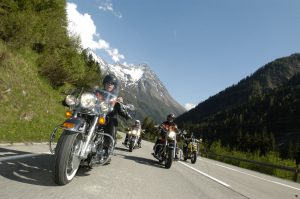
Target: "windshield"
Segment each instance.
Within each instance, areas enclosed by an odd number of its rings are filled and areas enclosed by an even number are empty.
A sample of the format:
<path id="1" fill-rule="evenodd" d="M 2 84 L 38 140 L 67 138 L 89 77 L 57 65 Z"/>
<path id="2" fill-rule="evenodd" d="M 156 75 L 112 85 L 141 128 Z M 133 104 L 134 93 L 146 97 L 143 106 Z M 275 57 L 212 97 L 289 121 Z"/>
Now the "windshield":
<path id="1" fill-rule="evenodd" d="M 95 94 L 98 100 L 99 104 L 100 111 L 104 113 L 107 113 L 112 111 L 117 99 L 117 96 L 111 93 L 104 90 L 98 89 L 95 92 Z"/>
<path id="2" fill-rule="evenodd" d="M 96 89 L 92 90 L 90 89 L 82 88 L 80 89 L 78 88 L 70 92 L 72 93 L 66 97 L 65 101 L 66 101 L 67 105 L 69 105 L 71 109 L 75 109 L 79 112 L 83 112 L 91 114 L 107 114 L 112 111 L 117 99 L 117 96 L 105 90 L 100 89 Z"/>

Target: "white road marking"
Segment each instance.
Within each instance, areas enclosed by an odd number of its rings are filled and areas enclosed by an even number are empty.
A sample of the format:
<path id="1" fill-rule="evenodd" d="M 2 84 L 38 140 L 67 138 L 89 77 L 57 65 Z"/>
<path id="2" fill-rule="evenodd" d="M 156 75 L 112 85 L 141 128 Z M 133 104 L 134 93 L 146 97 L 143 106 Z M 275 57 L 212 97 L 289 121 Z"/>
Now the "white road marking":
<path id="1" fill-rule="evenodd" d="M 192 167 L 187 164 L 180 161 L 178 161 L 178 162 L 191 169 L 209 178 L 227 187 L 230 187 L 230 185 L 226 184 L 226 183 L 219 180 L 207 174 L 196 169 Z"/>
<path id="2" fill-rule="evenodd" d="M 43 152 L 45 153 L 35 154 L 31 154 L 17 155 L 5 157 L 0 158 L 0 162 L 5 161 L 9 161 L 18 159 L 23 158 L 31 157 L 47 154 L 51 154 L 48 152 Z"/>
<path id="3" fill-rule="evenodd" d="M 245 172 L 234 169 L 223 165 L 218 164 L 203 160 L 200 160 L 211 164 L 213 164 L 220 167 L 225 168 L 229 170 L 235 171 L 236 172 L 241 173 L 245 175 L 251 176 L 252 177 L 257 178 L 261 180 L 269 182 L 280 185 L 290 188 L 300 191 L 300 188 L 298 188 L 288 185 L 278 182 L 271 180 L 266 179 L 261 177 L 256 176 Z"/>

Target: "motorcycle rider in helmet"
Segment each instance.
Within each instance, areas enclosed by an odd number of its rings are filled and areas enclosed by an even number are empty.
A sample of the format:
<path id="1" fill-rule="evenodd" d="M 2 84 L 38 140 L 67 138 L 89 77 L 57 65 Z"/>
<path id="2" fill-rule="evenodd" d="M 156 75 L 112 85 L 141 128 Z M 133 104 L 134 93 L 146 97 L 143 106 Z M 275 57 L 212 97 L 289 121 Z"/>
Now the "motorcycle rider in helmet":
<path id="1" fill-rule="evenodd" d="M 176 124 L 174 123 L 175 115 L 172 113 L 167 116 L 167 120 L 163 122 L 160 126 L 165 125 L 172 127 L 174 127 L 172 128 L 176 130 L 175 131 L 179 132 L 179 129 L 178 129 Z M 155 146 L 161 142 L 159 141 L 163 138 L 162 137 L 161 135 L 156 141 L 156 142 L 153 148 L 154 150 L 156 147 L 156 150 L 154 154 L 156 157 L 158 150 L 157 152 L 158 148 L 158 147 Z M 176 152 L 175 159 L 178 159 L 177 154 Z"/>
<path id="2" fill-rule="evenodd" d="M 123 106 L 122 103 L 123 103 L 123 99 L 122 97 L 118 97 L 115 104 L 113 110 L 106 116 L 109 118 L 108 123 L 105 128 L 105 132 L 109 134 L 114 138 L 116 144 L 116 129 L 118 125 L 118 122 L 116 117 L 117 115 L 121 115 L 123 117 L 127 120 L 132 118 L 130 115 Z M 112 94 L 117 95 L 119 90 L 118 80 L 117 80 L 116 76 L 112 74 L 107 74 L 103 80 L 103 82 L 104 90 L 111 93 Z M 101 92 L 98 90 L 95 91 L 97 97 L 101 99 L 102 95 Z M 108 147 L 110 142 L 109 138 L 105 137 L 105 142 L 107 146 Z M 107 153 L 108 153 L 108 149 L 107 147 L 106 152 Z"/>
<path id="3" fill-rule="evenodd" d="M 141 132 L 141 127 L 140 120 L 135 120 L 135 123 L 132 125 L 130 130 L 135 129 L 140 130 L 140 134 Z M 125 145 L 127 145 L 128 139 L 128 133 L 126 133 L 126 135 L 125 139 L 123 143 Z M 141 133 L 139 136 L 138 145 L 141 149 Z"/>
<path id="4" fill-rule="evenodd" d="M 188 145 L 192 140 L 194 137 L 193 132 L 191 132 L 190 135 L 184 135 L 182 136 L 184 140 L 183 151 L 183 153 L 187 153 L 186 152 L 188 148 Z"/>

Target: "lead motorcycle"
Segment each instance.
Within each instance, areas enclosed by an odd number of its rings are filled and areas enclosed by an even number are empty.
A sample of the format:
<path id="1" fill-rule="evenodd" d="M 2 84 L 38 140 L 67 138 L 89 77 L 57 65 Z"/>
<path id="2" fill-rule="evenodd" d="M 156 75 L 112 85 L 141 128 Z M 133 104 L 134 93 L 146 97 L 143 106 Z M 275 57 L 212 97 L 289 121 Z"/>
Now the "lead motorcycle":
<path id="1" fill-rule="evenodd" d="M 157 144 L 155 144 L 153 148 L 154 152 L 153 155 L 158 161 L 159 159 L 159 163 L 164 163 L 165 168 L 169 169 L 172 165 L 174 157 L 175 159 L 176 149 L 177 144 L 176 137 L 177 135 L 176 130 L 173 126 L 165 125 L 167 124 L 163 124 L 158 127 L 159 131 L 160 137 L 158 140 Z"/>
<path id="2" fill-rule="evenodd" d="M 65 102 L 70 108 L 66 113 L 67 118 L 63 123 L 55 128 L 51 134 L 49 144 L 50 151 L 54 154 L 54 167 L 53 171 L 55 184 L 64 185 L 69 183 L 74 177 L 80 165 L 92 167 L 106 164 L 109 161 L 115 145 L 115 140 L 111 135 L 107 134 L 104 130 L 110 118 L 107 116 L 113 109 L 117 99 L 117 96 L 110 93 L 104 90 L 97 90 L 98 98 L 95 91 L 87 91 L 83 89 L 78 94 L 77 90 L 66 97 Z M 57 129 L 62 129 L 62 133 L 57 142 L 57 145 L 55 142 Z M 127 105 L 121 104 L 122 108 L 134 109 L 133 105 Z"/>

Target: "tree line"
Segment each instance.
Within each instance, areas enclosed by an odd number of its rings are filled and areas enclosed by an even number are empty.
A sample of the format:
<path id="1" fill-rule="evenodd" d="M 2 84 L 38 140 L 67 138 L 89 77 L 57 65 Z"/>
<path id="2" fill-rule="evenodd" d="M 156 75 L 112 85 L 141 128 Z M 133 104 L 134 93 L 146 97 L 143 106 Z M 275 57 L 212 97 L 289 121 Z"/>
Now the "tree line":
<path id="1" fill-rule="evenodd" d="M 197 133 L 197 136 L 202 137 L 210 145 L 219 140 L 222 146 L 228 147 L 232 150 L 236 150 L 253 153 L 258 151 L 261 156 L 265 155 L 269 152 L 278 152 L 281 157 L 287 159 L 295 159 L 299 156 L 300 144 L 300 74 L 293 77 L 284 85 L 270 92 L 262 93 L 255 93 L 247 102 L 236 107 L 226 109 L 211 116 L 196 124 L 192 123 L 184 123 L 182 127 Z"/>
<path id="2" fill-rule="evenodd" d="M 12 50 L 31 49 L 36 55 L 36 63 L 38 67 L 39 74 L 46 79 L 56 89 L 66 87 L 90 86 L 97 84 L 101 84 L 101 72 L 98 64 L 81 47 L 79 38 L 75 37 L 69 36 L 67 31 L 66 4 L 65 0 L 2 0 L 0 3 L 0 40 Z"/>

